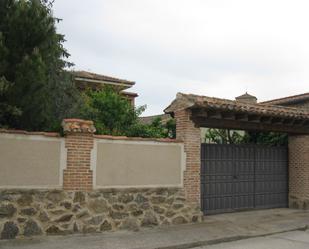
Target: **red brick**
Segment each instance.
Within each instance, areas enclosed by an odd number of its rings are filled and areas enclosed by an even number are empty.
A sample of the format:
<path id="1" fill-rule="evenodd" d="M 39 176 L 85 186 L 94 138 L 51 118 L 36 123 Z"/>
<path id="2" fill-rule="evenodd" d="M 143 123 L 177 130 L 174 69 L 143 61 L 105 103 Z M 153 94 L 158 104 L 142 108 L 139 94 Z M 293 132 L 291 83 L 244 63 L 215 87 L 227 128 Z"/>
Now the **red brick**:
<path id="1" fill-rule="evenodd" d="M 176 126 L 176 131 L 177 139 L 184 142 L 184 148 L 186 155 L 186 170 L 184 173 L 184 191 L 188 200 L 188 201 L 199 204 L 200 202 L 200 145 L 201 141 L 200 136 L 200 128 L 195 127 L 194 123 L 190 119 L 190 114 L 191 114 L 189 110 L 180 110 L 175 112 Z"/>

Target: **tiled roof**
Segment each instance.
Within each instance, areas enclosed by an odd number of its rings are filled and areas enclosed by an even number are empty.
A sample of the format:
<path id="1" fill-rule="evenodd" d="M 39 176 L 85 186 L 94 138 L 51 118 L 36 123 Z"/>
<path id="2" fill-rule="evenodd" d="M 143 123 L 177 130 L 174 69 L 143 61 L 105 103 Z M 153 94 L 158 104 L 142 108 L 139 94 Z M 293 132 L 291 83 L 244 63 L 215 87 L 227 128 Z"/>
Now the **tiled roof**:
<path id="1" fill-rule="evenodd" d="M 191 94 L 186 94 L 178 93 L 177 98 L 173 101 L 171 105 L 165 109 L 165 113 L 172 113 L 178 109 L 185 109 L 206 108 L 212 110 L 229 111 L 231 112 L 244 113 L 256 115 L 277 117 L 302 119 L 309 120 L 309 112 L 301 109 L 294 108 L 281 106 L 261 104 L 256 104 L 244 103 L 236 101 L 204 96 L 195 95 Z"/>
<path id="2" fill-rule="evenodd" d="M 261 102 L 259 103 L 261 104 L 267 104 L 278 105 L 291 104 L 297 102 L 303 101 L 305 100 L 309 100 L 309 92 L 307 93 L 305 93 L 291 96 L 275 99 L 267 101 Z"/>
<path id="3" fill-rule="evenodd" d="M 130 85 L 134 85 L 135 83 L 135 82 L 122 79 L 120 79 L 108 76 L 98 74 L 85 71 L 74 71 L 73 73 L 75 77 L 76 77 L 93 80 L 104 81 L 118 83 L 126 84 Z"/>
<path id="4" fill-rule="evenodd" d="M 160 115 L 156 115 L 141 117 L 139 117 L 139 120 L 144 124 L 150 124 L 152 123 L 154 119 L 159 118 L 161 119 L 161 123 L 165 124 L 167 121 L 171 119 L 171 116 L 168 114 L 158 114 Z"/>
<path id="5" fill-rule="evenodd" d="M 138 97 L 138 94 L 133 92 L 123 91 L 121 91 L 122 94 L 134 97 Z"/>
<path id="6" fill-rule="evenodd" d="M 236 98 L 236 99 L 243 98 L 255 98 L 256 100 L 256 97 L 252 95 L 251 95 L 246 92 L 246 93 L 241 95 L 237 97 Z"/>

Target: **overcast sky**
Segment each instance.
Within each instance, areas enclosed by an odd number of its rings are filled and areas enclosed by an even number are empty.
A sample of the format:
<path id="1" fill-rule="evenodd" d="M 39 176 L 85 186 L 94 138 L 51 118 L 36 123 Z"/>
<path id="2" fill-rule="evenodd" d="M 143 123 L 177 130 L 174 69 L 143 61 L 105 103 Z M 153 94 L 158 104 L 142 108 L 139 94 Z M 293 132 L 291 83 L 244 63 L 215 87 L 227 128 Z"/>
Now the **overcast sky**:
<path id="1" fill-rule="evenodd" d="M 309 91 L 309 0 L 299 0 L 87 0 L 56 0 L 54 6 L 54 16 L 64 19 L 58 26 L 59 32 L 65 34 L 67 41 L 65 45 L 71 55 L 71 61 L 75 63 L 75 70 L 84 70 L 134 81 L 136 84 L 130 91 L 138 92 L 137 105 L 147 104 L 147 110 L 144 115 L 159 114 L 174 99 L 177 92 L 191 93 L 232 99 L 246 91 L 256 96 L 260 101 L 297 94 Z"/>

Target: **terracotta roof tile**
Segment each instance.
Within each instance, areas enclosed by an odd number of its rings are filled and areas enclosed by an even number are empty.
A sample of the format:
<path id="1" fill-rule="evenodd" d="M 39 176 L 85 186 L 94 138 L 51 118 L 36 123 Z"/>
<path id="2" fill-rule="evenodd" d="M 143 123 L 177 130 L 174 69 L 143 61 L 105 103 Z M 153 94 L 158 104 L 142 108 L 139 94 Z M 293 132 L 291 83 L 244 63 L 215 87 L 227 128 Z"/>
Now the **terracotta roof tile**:
<path id="1" fill-rule="evenodd" d="M 290 96 L 285 97 L 271 100 L 260 102 L 260 104 L 270 104 L 277 105 L 284 104 L 288 104 L 305 100 L 308 100 L 309 98 L 309 92 L 307 93 L 306 93 Z"/>
<path id="2" fill-rule="evenodd" d="M 170 120 L 172 117 L 168 114 L 158 114 L 160 115 L 155 115 L 149 116 L 139 117 L 139 121 L 140 119 L 141 123 L 146 124 L 150 124 L 152 123 L 154 119 L 159 118 L 161 119 L 161 123 L 164 124 L 166 124 L 168 120 Z"/>
<path id="3" fill-rule="evenodd" d="M 117 78 L 104 75 L 102 75 L 85 71 L 73 71 L 74 76 L 77 77 L 93 80 L 105 81 L 117 83 L 122 83 L 132 85 L 136 84 L 135 83 L 135 82 L 122 79 Z"/>
<path id="4" fill-rule="evenodd" d="M 260 104 L 255 104 L 239 102 L 231 100 L 211 97 L 195 95 L 191 94 L 186 94 L 178 93 L 177 98 L 173 101 L 171 105 L 165 109 L 165 113 L 172 113 L 178 109 L 184 109 L 205 108 L 214 110 L 227 111 L 231 111 L 235 112 L 253 114 L 267 116 L 302 119 L 309 120 L 309 112 L 302 109 L 274 105 Z"/>
<path id="5" fill-rule="evenodd" d="M 237 97 L 236 96 L 236 100 L 238 98 L 255 98 L 256 100 L 256 96 L 251 95 L 246 92 L 246 93 L 241 95 Z"/>

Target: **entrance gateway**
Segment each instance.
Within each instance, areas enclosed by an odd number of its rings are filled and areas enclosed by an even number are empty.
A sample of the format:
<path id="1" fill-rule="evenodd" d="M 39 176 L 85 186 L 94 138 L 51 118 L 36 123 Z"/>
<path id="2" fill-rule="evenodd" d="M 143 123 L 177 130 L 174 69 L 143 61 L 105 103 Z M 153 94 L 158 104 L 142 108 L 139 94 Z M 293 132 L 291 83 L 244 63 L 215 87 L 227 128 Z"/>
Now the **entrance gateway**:
<path id="1" fill-rule="evenodd" d="M 204 214 L 213 214 L 253 209 L 288 207 L 288 165 L 287 148 L 282 146 L 274 147 L 259 145 L 241 145 L 219 144 L 201 144 L 201 206 Z"/>
<path id="2" fill-rule="evenodd" d="M 309 208 L 309 184 L 308 180 L 309 174 L 309 112 L 305 110 L 273 105 L 262 103 L 256 103 L 256 98 L 245 94 L 246 101 L 235 101 L 196 95 L 178 93 L 176 99 L 165 109 L 165 113 L 171 114 L 176 119 L 176 138 L 183 141 L 186 155 L 186 167 L 184 172 L 183 185 L 187 200 L 200 207 L 204 214 L 210 214 L 252 209 L 283 207 Z M 252 145 L 229 145 L 201 144 L 201 127 L 238 130 L 257 131 L 269 131 L 285 133 L 289 135 L 289 147 L 272 147 Z"/>

